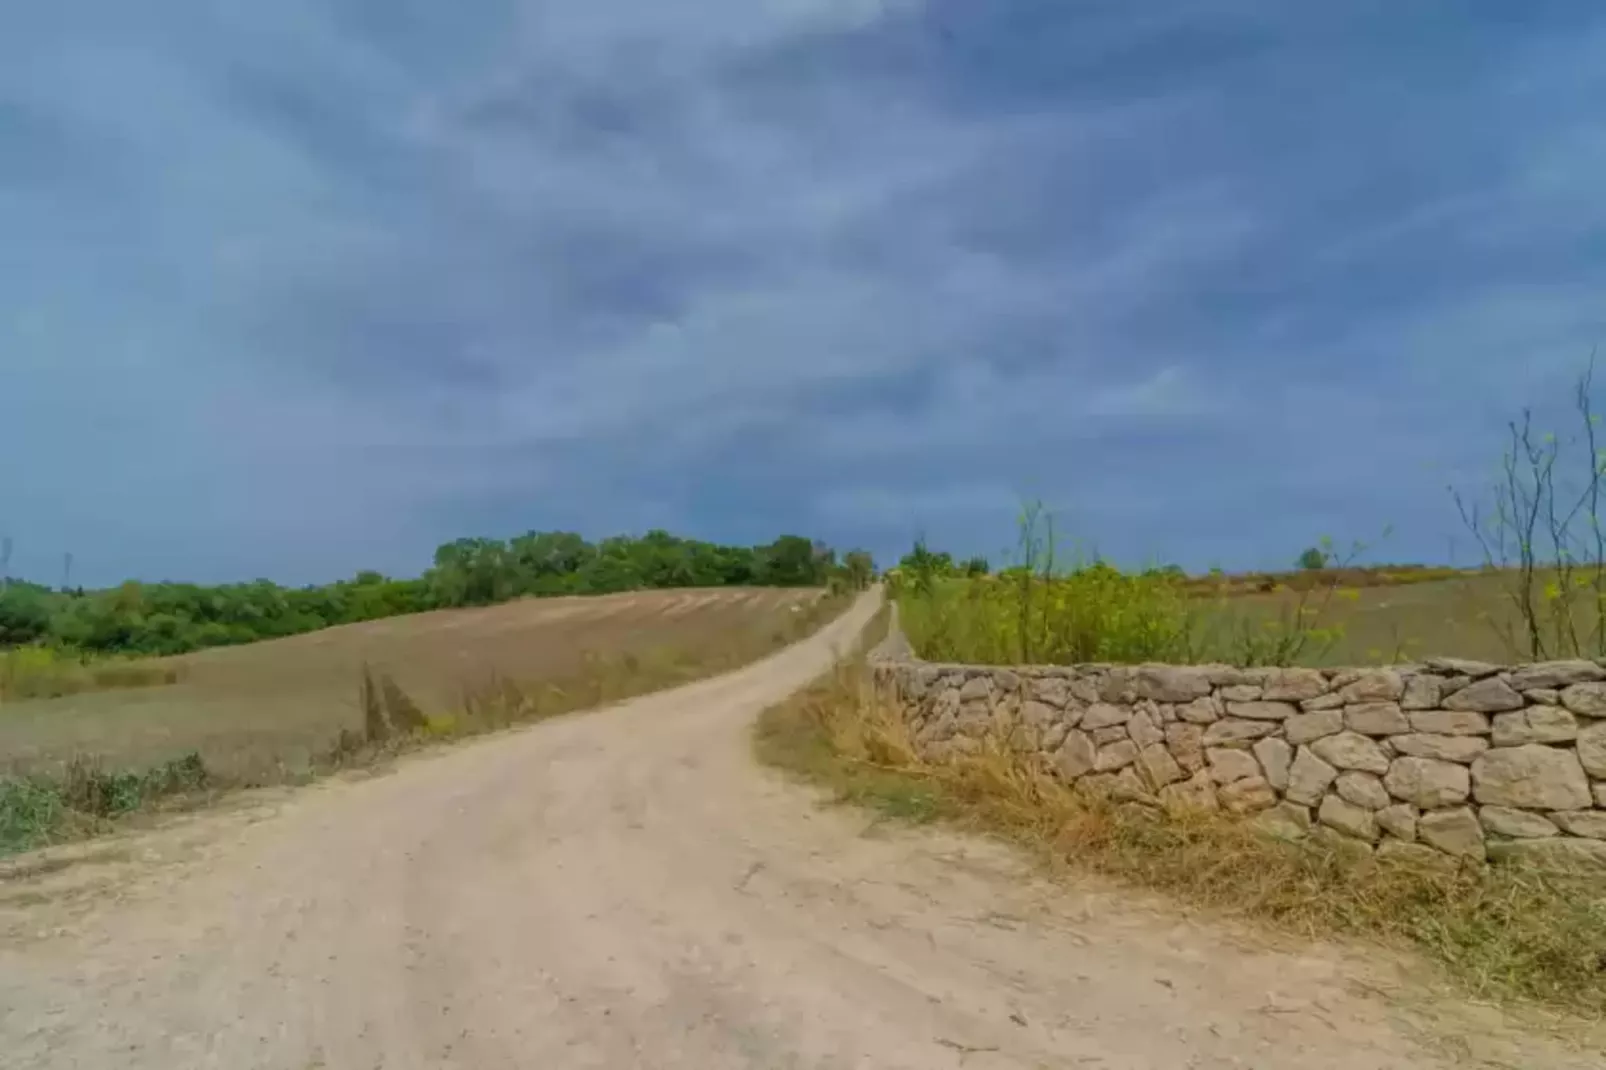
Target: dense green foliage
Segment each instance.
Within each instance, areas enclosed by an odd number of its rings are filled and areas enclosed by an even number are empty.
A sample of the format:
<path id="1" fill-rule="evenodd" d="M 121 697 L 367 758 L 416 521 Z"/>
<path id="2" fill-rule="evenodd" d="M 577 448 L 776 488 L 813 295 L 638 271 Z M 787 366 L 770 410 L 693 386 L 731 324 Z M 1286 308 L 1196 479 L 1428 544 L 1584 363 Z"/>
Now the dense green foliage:
<path id="1" fill-rule="evenodd" d="M 593 543 L 572 532 L 532 532 L 506 541 L 486 538 L 461 539 L 438 548 L 431 568 L 418 579 L 393 579 L 368 570 L 347 581 L 292 589 L 265 580 L 220 586 L 132 582 L 100 591 L 58 591 L 12 579 L 0 592 L 0 647 L 39 643 L 97 653 L 166 654 L 292 635 L 325 627 L 427 610 L 492 604 L 523 596 L 599 594 L 651 588 L 734 586 L 821 586 L 834 582 L 861 589 L 875 573 L 869 555 L 855 550 L 838 563 L 836 551 L 800 536 L 783 536 L 762 547 L 725 546 L 652 531 L 641 537 L 619 536 Z"/>

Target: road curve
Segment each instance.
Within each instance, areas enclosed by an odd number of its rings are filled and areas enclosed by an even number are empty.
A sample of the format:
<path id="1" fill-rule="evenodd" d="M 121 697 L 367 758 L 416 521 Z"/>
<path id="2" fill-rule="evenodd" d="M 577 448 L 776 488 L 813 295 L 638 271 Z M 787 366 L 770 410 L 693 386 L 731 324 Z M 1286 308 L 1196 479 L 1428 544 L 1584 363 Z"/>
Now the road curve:
<path id="1" fill-rule="evenodd" d="M 727 677 L 408 759 L 389 775 L 318 785 L 127 839 L 83 869 L 105 879 L 96 894 L 56 895 L 52 875 L 3 882 L 0 915 L 0 1065 L 8 1068 L 539 1068 L 763 1068 L 1146 1068 L 1287 1067 L 1379 1070 L 1464 1065 L 1470 1051 L 1440 1047 L 1445 1025 L 1497 1053 L 1518 1042 L 1486 1014 L 1402 1005 L 1356 987 L 1387 982 L 1351 954 L 1330 950 L 1279 951 L 1108 887 L 1050 888 L 1004 847 L 952 834 L 881 828 L 752 763 L 746 731 L 756 712 L 817 676 L 875 613 L 874 593 L 817 636 Z M 1522 1066 L 1588 1066 L 1533 1043 L 1522 1048 Z"/>

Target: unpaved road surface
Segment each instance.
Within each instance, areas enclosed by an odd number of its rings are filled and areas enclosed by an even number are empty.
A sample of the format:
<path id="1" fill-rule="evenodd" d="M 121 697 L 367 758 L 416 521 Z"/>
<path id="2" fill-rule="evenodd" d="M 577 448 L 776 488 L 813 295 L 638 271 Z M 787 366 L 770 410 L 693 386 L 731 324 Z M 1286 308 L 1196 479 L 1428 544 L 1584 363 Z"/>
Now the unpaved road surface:
<path id="1" fill-rule="evenodd" d="M 1004 847 L 951 834 L 881 828 L 753 765 L 746 731 L 757 710 L 811 680 L 875 611 L 872 595 L 817 637 L 739 673 L 596 713 L 570 717 L 408 760 L 391 774 L 286 792 L 94 847 L 71 867 L 0 880 L 0 1065 L 8 1068 L 506 1068 L 910 1068 L 1433 1068 L 1488 1058 L 1519 1067 L 1598 1067 L 1597 1055 L 1568 1050 L 1452 1000 L 1387 993 L 1400 976 L 1338 949 L 1280 949 L 1109 887 L 1049 887 Z"/>

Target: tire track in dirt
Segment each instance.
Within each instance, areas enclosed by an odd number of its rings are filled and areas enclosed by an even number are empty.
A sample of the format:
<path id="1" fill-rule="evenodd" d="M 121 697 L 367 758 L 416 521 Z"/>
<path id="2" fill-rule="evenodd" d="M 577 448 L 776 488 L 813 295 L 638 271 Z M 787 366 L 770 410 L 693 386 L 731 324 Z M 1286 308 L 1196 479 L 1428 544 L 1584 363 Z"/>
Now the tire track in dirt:
<path id="1" fill-rule="evenodd" d="M 340 1067 L 789 1068 L 1206 1068 L 1298 1066 L 1315 1070 L 1398 1070 L 1466 1065 L 1420 1040 L 1452 1029 L 1491 1052 L 1521 1049 L 1512 1065 L 1551 1068 L 1592 1066 L 1458 1003 L 1406 1007 L 1363 992 L 1392 980 L 1356 956 L 1324 947 L 1281 951 L 1108 886 L 1051 887 L 1005 847 L 949 833 L 882 829 L 752 764 L 746 734 L 753 715 L 822 672 L 877 608 L 872 594 L 814 637 L 743 671 L 602 711 L 557 720 L 404 762 L 392 775 L 324 785 L 116 842 L 99 871 L 112 888 L 57 900 L 52 891 L 86 879 L 70 870 L 13 883 L 0 950 L 0 1063 L 7 1067 Z"/>

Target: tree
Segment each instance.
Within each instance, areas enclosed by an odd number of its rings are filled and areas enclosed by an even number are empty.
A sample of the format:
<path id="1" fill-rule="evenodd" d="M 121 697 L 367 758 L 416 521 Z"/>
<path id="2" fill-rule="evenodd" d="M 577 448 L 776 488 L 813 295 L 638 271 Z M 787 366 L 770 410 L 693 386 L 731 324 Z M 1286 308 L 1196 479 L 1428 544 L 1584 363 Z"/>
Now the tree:
<path id="1" fill-rule="evenodd" d="M 825 575 L 821 570 L 821 562 L 817 557 L 817 546 L 809 539 L 793 535 L 784 535 L 758 551 L 759 564 L 757 582 L 767 586 L 813 586 L 824 582 Z"/>
<path id="2" fill-rule="evenodd" d="M 1318 570 L 1324 568 L 1327 563 L 1327 554 L 1321 549 L 1317 547 L 1310 547 L 1301 553 L 1297 561 L 1298 567 L 1307 570 Z"/>
<path id="3" fill-rule="evenodd" d="M 16 582 L 0 591 L 0 646 L 31 643 L 44 637 L 48 632 L 51 620 L 51 609 L 43 591 L 30 584 Z"/>
<path id="4" fill-rule="evenodd" d="M 966 560 L 962 566 L 962 570 L 967 577 L 975 578 L 989 575 L 991 571 L 990 564 L 986 557 L 977 555 Z"/>
<path id="5" fill-rule="evenodd" d="M 843 558 L 843 570 L 849 584 L 854 590 L 865 590 L 875 577 L 875 568 L 872 556 L 868 552 L 861 550 L 854 550 L 846 553 Z"/>

